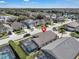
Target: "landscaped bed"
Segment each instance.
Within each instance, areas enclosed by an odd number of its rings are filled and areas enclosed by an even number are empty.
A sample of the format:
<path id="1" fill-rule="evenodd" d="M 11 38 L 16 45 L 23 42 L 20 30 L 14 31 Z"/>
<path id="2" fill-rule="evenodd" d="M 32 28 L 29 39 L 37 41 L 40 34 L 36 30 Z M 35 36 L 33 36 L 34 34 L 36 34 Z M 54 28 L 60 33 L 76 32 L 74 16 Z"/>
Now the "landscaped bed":
<path id="1" fill-rule="evenodd" d="M 0 37 L 1 39 L 5 39 L 8 38 L 8 34 L 5 32 L 1 33 L 0 32 Z"/>
<path id="2" fill-rule="evenodd" d="M 15 30 L 14 33 L 18 35 L 21 34 L 25 33 L 26 32 L 22 29 L 17 29 L 19 30 Z"/>
<path id="3" fill-rule="evenodd" d="M 70 35 L 73 37 L 79 38 L 79 32 L 72 32 Z"/>

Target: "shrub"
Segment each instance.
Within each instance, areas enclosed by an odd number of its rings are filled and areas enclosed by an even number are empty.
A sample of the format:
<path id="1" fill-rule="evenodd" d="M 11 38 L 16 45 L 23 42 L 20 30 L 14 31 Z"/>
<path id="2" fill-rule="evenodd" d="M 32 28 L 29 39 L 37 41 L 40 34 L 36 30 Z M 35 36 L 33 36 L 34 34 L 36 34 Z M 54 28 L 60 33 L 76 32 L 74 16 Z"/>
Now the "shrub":
<path id="1" fill-rule="evenodd" d="M 79 33 L 75 32 L 72 32 L 70 35 L 74 37 L 79 38 Z"/>

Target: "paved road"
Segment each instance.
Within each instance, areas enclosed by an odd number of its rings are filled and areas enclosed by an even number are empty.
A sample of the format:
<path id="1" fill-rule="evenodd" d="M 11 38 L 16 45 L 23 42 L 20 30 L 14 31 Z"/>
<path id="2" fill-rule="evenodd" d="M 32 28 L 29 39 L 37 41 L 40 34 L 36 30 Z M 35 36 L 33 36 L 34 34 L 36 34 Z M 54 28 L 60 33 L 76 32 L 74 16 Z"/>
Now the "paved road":
<path id="1" fill-rule="evenodd" d="M 0 45 L 8 43 L 9 40 L 17 40 L 21 38 L 23 38 L 24 34 L 18 35 L 13 34 L 12 36 L 9 36 L 9 38 L 0 40 Z M 53 31 L 52 29 L 53 27 L 57 27 L 71 22 L 73 21 L 67 21 L 64 23 L 58 23 L 46 29 L 49 30 Z M 32 35 L 36 34 L 37 33 L 41 32 L 41 30 L 34 29 L 36 30 L 33 31 L 25 30 Z M 59 36 L 61 35 L 58 33 L 57 32 L 55 33 L 60 35 Z M 55 32 L 56 31 L 54 31 L 54 32 Z M 25 34 L 26 34 L 26 33 L 25 32 Z"/>

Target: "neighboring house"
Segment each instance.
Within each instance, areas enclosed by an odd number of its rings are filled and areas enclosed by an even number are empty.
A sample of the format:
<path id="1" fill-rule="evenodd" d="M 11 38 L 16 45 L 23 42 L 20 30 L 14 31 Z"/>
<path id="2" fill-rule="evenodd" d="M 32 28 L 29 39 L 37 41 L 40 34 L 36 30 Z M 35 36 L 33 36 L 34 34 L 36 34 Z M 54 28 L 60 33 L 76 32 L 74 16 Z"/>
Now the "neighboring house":
<path id="1" fill-rule="evenodd" d="M 41 19 L 41 24 L 45 24 L 49 21 L 51 20 L 47 19 Z"/>
<path id="2" fill-rule="evenodd" d="M 33 29 L 34 25 L 34 21 L 31 19 L 27 20 L 26 20 L 22 22 L 24 26 L 24 28 L 26 28 Z"/>
<path id="3" fill-rule="evenodd" d="M 30 39 L 25 39 L 27 40 L 22 40 L 21 42 L 21 46 L 26 53 L 30 53 L 36 51 L 38 48 L 37 44 L 33 43 L 35 42 Z"/>
<path id="4" fill-rule="evenodd" d="M 79 25 L 79 23 L 75 21 L 76 22 L 71 22 L 67 24 L 66 25 L 65 29 L 69 31 L 75 31 L 75 30 Z"/>
<path id="5" fill-rule="evenodd" d="M 36 19 L 38 20 L 34 20 L 34 25 L 37 26 L 48 23 L 50 20 L 51 19 Z"/>
<path id="6" fill-rule="evenodd" d="M 73 37 L 64 37 L 62 38 L 61 38 L 43 47 L 42 50 L 47 53 L 53 56 L 54 58 L 55 59 L 74 59 L 77 55 L 79 52 L 79 42 Z M 52 57 L 52 59 L 53 59 L 53 58 Z"/>
<path id="7" fill-rule="evenodd" d="M 15 30 L 22 29 L 23 28 L 23 24 L 19 22 L 16 22 L 16 21 L 12 23 L 11 26 L 13 28 L 13 32 Z"/>
<path id="8" fill-rule="evenodd" d="M 12 21 L 15 20 L 16 17 L 14 16 L 0 16 L 0 19 L 4 19 L 3 20 L 6 24 L 8 21 Z"/>
<path id="9" fill-rule="evenodd" d="M 44 32 L 42 32 L 35 34 L 33 40 L 39 47 L 40 48 L 50 43 L 50 42 L 54 41 L 58 38 L 56 34 L 51 31 L 47 31 L 43 33 Z"/>
<path id="10" fill-rule="evenodd" d="M 48 19 L 50 19 L 50 15 L 49 14 L 45 14 L 45 17 Z"/>
<path id="11" fill-rule="evenodd" d="M 57 23 L 58 22 L 63 22 L 64 21 L 64 17 L 62 16 L 57 16 L 54 20 L 53 18 L 53 22 Z"/>
<path id="12" fill-rule="evenodd" d="M 34 19 L 34 25 L 37 26 L 41 24 L 41 20 L 40 19 L 36 19 L 35 21 Z"/>
<path id="13" fill-rule="evenodd" d="M 4 23 L 4 19 L 0 19 L 0 24 L 3 24 Z"/>
<path id="14" fill-rule="evenodd" d="M 9 45 L 3 45 L 0 49 L 0 59 L 16 59 L 16 57 L 13 52 Z"/>
<path id="15" fill-rule="evenodd" d="M 56 14 L 52 14 L 51 17 L 52 19 L 56 19 L 57 15 Z"/>
<path id="16" fill-rule="evenodd" d="M 75 19 L 76 21 L 77 17 L 73 14 L 69 14 L 68 17 L 68 19 L 70 19 L 74 20 Z"/>
<path id="17" fill-rule="evenodd" d="M 0 25 L 0 33 L 8 32 L 8 31 L 9 27 L 8 29 L 5 25 L 1 24 Z"/>

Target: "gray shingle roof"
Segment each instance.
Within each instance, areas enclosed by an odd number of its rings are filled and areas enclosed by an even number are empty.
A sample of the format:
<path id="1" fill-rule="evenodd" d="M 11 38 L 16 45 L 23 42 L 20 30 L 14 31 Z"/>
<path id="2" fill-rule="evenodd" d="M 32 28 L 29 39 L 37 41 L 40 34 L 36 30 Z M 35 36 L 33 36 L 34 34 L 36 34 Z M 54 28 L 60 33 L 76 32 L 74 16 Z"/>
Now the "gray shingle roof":
<path id="1" fill-rule="evenodd" d="M 38 37 L 33 39 L 33 41 L 34 41 L 39 45 L 37 46 L 41 47 L 47 44 L 52 41 L 56 40 L 57 39 L 57 35 L 51 31 L 47 31 L 43 33 L 43 32 L 38 33 L 33 36 L 38 36 Z"/>
<path id="2" fill-rule="evenodd" d="M 67 24 L 67 26 L 77 28 L 75 27 L 79 26 L 79 23 L 77 22 L 71 22 Z"/>
<path id="3" fill-rule="evenodd" d="M 22 28 L 22 23 L 18 22 L 13 22 L 11 25 L 11 26 L 14 30 Z"/>
<path id="4" fill-rule="evenodd" d="M 2 24 L 0 24 L 0 33 L 7 32 L 8 28 L 6 27 Z"/>
<path id="5" fill-rule="evenodd" d="M 79 42 L 74 39 L 76 38 L 68 37 L 64 37 L 66 38 L 62 38 L 55 41 L 42 48 L 42 50 L 46 51 L 52 55 L 56 57 L 56 59 L 74 59 L 75 57 L 79 52 Z"/>
<path id="6" fill-rule="evenodd" d="M 23 22 L 28 23 L 31 24 L 29 23 L 33 23 L 35 22 L 31 19 L 26 20 Z"/>

